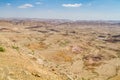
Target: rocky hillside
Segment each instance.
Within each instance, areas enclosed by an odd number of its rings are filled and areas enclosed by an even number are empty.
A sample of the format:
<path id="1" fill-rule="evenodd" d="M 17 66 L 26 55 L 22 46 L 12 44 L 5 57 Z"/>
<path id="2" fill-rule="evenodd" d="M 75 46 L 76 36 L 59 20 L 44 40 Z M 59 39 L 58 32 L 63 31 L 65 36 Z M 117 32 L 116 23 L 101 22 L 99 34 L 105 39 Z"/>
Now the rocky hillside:
<path id="1" fill-rule="evenodd" d="M 74 22 L 70 21 L 63 21 L 57 20 L 59 21 L 51 20 L 53 21 L 47 20 L 49 21 L 41 20 L 43 21 L 35 20 L 0 20 L 0 80 L 119 80 L 120 78 L 120 26 L 118 25 L 114 25 L 110 23 L 103 22 L 97 23 L 99 22 L 84 22 L 78 21 Z"/>

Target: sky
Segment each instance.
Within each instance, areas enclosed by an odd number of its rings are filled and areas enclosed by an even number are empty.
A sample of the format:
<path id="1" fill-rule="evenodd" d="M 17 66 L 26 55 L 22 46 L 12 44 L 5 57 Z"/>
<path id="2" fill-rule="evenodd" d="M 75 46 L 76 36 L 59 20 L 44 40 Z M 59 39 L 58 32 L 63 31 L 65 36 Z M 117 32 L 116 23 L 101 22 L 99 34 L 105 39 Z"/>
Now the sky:
<path id="1" fill-rule="evenodd" d="M 0 17 L 5 18 L 38 18 L 55 19 L 63 19 L 80 20 L 120 20 L 120 0 L 0 0 Z"/>

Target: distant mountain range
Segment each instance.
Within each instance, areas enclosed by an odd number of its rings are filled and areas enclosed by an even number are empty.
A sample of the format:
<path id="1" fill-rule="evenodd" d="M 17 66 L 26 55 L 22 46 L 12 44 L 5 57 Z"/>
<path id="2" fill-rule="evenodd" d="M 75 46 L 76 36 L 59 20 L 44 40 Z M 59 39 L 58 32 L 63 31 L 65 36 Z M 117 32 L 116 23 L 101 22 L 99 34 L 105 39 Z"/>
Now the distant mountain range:
<path id="1" fill-rule="evenodd" d="M 102 25 L 116 25 L 120 26 L 120 20 L 77 20 L 75 21 L 67 19 L 49 19 L 35 18 L 0 18 L 0 20 L 11 21 L 16 23 L 23 22 L 29 22 L 27 21 L 34 22 L 44 22 L 54 24 L 69 24 L 67 23 L 72 24 L 85 25 L 99 25 L 97 24 Z"/>

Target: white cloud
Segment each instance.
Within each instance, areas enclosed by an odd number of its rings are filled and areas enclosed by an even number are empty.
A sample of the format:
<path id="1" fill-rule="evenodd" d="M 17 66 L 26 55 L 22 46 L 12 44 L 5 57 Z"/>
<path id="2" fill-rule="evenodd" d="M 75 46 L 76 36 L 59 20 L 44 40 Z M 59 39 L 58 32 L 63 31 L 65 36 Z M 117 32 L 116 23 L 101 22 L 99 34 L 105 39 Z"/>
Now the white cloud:
<path id="1" fill-rule="evenodd" d="M 10 6 L 11 6 L 11 3 L 8 3 L 5 5 Z"/>
<path id="2" fill-rule="evenodd" d="M 36 2 L 37 3 L 34 3 L 38 5 L 43 3 L 39 2 Z"/>
<path id="3" fill-rule="evenodd" d="M 26 3 L 28 4 L 24 4 L 20 6 L 17 7 L 19 8 L 28 8 L 35 7 L 31 4 Z"/>
<path id="4" fill-rule="evenodd" d="M 73 4 L 62 4 L 63 7 L 81 7 L 82 5 L 80 2 L 79 4 L 77 3 Z"/>

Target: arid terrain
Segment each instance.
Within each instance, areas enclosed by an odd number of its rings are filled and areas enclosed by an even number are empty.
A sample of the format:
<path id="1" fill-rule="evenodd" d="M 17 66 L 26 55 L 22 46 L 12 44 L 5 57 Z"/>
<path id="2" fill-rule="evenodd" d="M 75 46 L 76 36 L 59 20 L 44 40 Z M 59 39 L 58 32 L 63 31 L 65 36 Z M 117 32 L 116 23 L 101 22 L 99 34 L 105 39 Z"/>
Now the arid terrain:
<path id="1" fill-rule="evenodd" d="M 28 19 L 1 19 L 0 22 L 0 80 L 120 80 L 120 22 L 114 21 L 81 21 L 59 20 L 50 20 Z"/>

